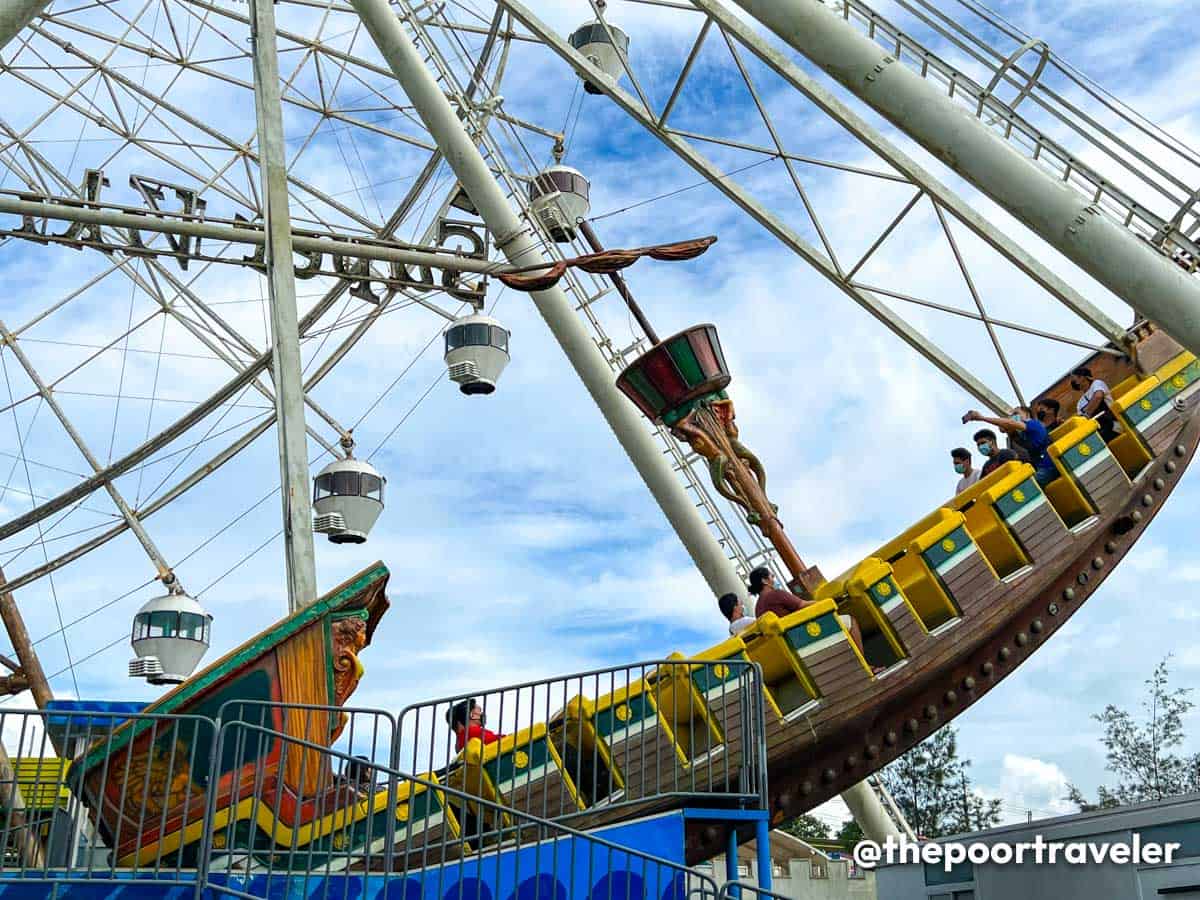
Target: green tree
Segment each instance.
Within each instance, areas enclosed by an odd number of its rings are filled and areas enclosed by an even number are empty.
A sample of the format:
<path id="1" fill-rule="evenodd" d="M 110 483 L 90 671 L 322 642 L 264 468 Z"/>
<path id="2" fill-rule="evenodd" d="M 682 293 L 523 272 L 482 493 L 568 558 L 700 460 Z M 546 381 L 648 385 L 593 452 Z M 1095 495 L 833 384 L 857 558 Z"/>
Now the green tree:
<path id="1" fill-rule="evenodd" d="M 837 841 L 849 852 L 864 838 L 864 834 L 860 826 L 853 818 L 844 822 L 836 837 Z"/>
<path id="2" fill-rule="evenodd" d="M 827 823 L 809 814 L 803 814 L 781 826 L 782 830 L 803 840 L 829 840 L 832 836 L 832 829 Z"/>
<path id="3" fill-rule="evenodd" d="M 947 725 L 882 770 L 880 777 L 910 825 L 919 836 L 932 838 L 990 827 L 1000 822 L 1000 800 L 987 800 L 974 791 L 967 771 L 971 761 L 959 759 L 957 748 L 957 734 L 953 727 Z"/>
<path id="4" fill-rule="evenodd" d="M 1077 786 L 1069 784 L 1068 799 L 1084 811 L 1161 799 L 1200 790 L 1200 753 L 1179 752 L 1186 739 L 1183 719 L 1194 707 L 1189 688 L 1172 688 L 1169 682 L 1169 655 L 1158 663 L 1151 676 L 1145 682 L 1147 693 L 1141 704 L 1140 721 L 1128 711 L 1109 704 L 1103 711 L 1090 717 L 1103 726 L 1102 742 L 1106 750 L 1106 769 L 1118 778 L 1114 786 L 1099 786 L 1096 802 L 1089 801 Z"/>

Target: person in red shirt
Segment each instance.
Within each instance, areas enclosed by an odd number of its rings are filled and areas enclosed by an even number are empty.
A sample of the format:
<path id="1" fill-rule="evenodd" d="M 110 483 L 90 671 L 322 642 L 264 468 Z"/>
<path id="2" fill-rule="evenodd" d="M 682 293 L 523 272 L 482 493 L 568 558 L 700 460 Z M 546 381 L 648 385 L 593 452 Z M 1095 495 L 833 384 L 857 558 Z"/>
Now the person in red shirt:
<path id="1" fill-rule="evenodd" d="M 469 739 L 481 739 L 485 745 L 501 739 L 503 735 L 484 728 L 484 714 L 474 698 L 460 701 L 447 710 L 446 719 L 455 736 L 455 751 L 462 751 Z"/>
<path id="2" fill-rule="evenodd" d="M 786 590 L 776 587 L 774 576 L 766 566 L 759 566 L 750 573 L 750 593 L 759 597 L 755 606 L 755 618 L 761 617 L 769 611 L 781 618 L 791 613 L 812 605 L 814 601 L 807 601 Z M 849 632 L 861 653 L 863 646 L 861 631 L 856 621 L 849 614 L 839 614 L 838 617 Z M 877 667 L 872 667 L 875 672 L 882 671 Z"/>

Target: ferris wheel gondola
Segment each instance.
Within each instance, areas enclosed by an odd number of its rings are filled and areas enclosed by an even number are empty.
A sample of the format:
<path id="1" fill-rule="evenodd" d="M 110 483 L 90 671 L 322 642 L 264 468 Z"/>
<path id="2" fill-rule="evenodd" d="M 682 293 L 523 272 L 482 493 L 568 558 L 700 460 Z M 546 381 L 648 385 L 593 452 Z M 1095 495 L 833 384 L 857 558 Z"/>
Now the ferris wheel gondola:
<path id="1" fill-rule="evenodd" d="M 383 510 L 386 478 L 367 461 L 348 456 L 329 463 L 314 479 L 314 530 L 326 534 L 332 543 L 364 543 Z"/>
<path id="2" fill-rule="evenodd" d="M 480 314 L 473 314 L 458 319 L 445 332 L 445 361 L 450 379 L 460 385 L 460 390 L 467 395 L 490 394 L 494 392 L 498 379 L 509 362 L 509 332 L 496 319 Z"/>
<path id="3" fill-rule="evenodd" d="M 630 40 L 626 32 L 613 24 L 595 20 L 578 27 L 568 38 L 569 44 L 582 55 L 600 69 L 608 81 L 614 85 L 620 80 L 628 53 Z M 591 94 L 598 95 L 603 93 L 602 88 L 585 79 L 584 86 L 586 91 Z"/>
<path id="4" fill-rule="evenodd" d="M 199 602 L 179 588 L 167 594 L 147 601 L 134 616 L 130 643 L 137 657 L 129 663 L 129 676 L 145 678 L 150 684 L 177 684 L 187 680 L 210 645 L 212 617 Z"/>
<path id="5" fill-rule="evenodd" d="M 557 163 L 543 170 L 529 184 L 529 196 L 531 208 L 541 225 L 555 242 L 568 243 L 574 240 L 576 235 L 576 223 L 586 217 L 590 210 L 590 181 L 577 169 Z"/>

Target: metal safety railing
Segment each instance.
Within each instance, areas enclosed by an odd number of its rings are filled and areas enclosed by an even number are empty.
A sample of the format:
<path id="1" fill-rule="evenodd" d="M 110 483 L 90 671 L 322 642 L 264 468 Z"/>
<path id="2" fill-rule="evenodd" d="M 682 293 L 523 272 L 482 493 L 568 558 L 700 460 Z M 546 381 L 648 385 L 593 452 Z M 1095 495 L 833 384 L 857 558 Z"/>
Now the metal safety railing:
<path id="1" fill-rule="evenodd" d="M 397 718 L 386 711 L 231 699 L 206 716 L 18 710 L 0 711 L 6 765 L 0 764 L 0 880 L 121 881 L 142 878 L 188 886 L 215 873 L 225 880 L 285 873 L 394 872 L 437 865 L 576 833 L 563 822 L 592 827 L 703 798 L 704 802 L 764 809 L 767 785 L 761 671 L 747 660 L 669 660 L 595 670 L 408 706 Z M 465 707 L 467 736 L 461 747 L 448 723 Z"/>
<path id="2" fill-rule="evenodd" d="M 974 28 L 927 0 L 900 0 L 899 9 L 908 15 L 903 25 L 886 17 L 862 0 L 840 0 L 834 5 L 840 15 L 922 77 L 935 82 L 953 99 L 1017 150 L 1104 209 L 1118 221 L 1165 252 L 1183 251 L 1193 263 L 1200 249 L 1195 241 L 1200 224 L 1200 183 L 1200 155 L 1133 112 L 1058 58 L 1045 43 L 1019 32 L 979 4 L 961 4 L 979 19 Z M 957 51 L 965 64 L 976 69 L 988 83 L 975 80 L 960 67 L 935 51 L 927 41 L 936 41 L 943 49 Z M 996 49 L 989 39 L 1002 34 L 1010 49 Z M 928 37 L 917 37 L 917 29 L 927 32 Z"/>
<path id="3" fill-rule="evenodd" d="M 462 779 L 464 768 L 477 767 L 507 804 L 544 818 L 558 819 L 633 804 L 645 807 L 697 797 L 720 798 L 761 809 L 767 803 L 765 727 L 761 671 L 748 660 L 698 661 L 671 659 L 587 671 L 569 676 L 459 693 L 408 707 L 397 716 L 402 748 L 396 765 L 406 770 Z M 451 725 L 466 716 L 467 733 L 477 738 L 463 746 Z"/>
<path id="4" fill-rule="evenodd" d="M 394 757 L 398 743 L 380 739 L 391 716 L 377 711 L 238 703 L 221 707 L 226 714 L 246 715 L 221 721 L 191 716 L 126 716 L 123 730 L 95 715 L 13 711 L 0 714 L 16 777 L 5 787 L 24 796 L 23 822 L 15 827 L 9 802 L 0 831 L 0 883 L 152 882 L 258 900 L 283 893 L 315 896 L 311 891 L 366 893 L 365 879 L 380 879 L 370 892 L 379 897 L 423 898 L 517 897 L 685 900 L 686 888 L 699 882 L 708 896 L 716 897 L 716 883 L 684 866 L 682 841 L 674 843 L 675 859 L 640 851 L 448 785 L 434 775 L 415 777 L 357 750 L 373 748 Z M 329 726 L 342 750 L 299 736 Z M 83 752 L 68 767 L 61 764 L 63 748 L 82 745 Z M 36 863 L 24 857 L 31 843 L 40 847 Z M 469 811 L 469 825 L 456 810 Z"/>

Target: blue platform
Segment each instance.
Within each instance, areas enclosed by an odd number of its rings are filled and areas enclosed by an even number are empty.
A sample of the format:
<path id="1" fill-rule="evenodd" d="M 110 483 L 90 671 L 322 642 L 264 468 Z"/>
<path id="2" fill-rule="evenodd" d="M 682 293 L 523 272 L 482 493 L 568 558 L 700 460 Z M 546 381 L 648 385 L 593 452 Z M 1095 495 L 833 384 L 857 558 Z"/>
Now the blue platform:
<path id="1" fill-rule="evenodd" d="M 280 900 L 581 900 L 686 900 L 687 886 L 679 868 L 665 866 L 585 839 L 567 836 L 393 876 L 369 874 L 279 874 L 243 876 L 212 872 L 199 893 L 204 900 L 242 896 Z M 80 879 L 69 882 L 0 871 L 0 900 L 184 900 L 197 895 L 195 872 L 148 872 L 111 875 L 105 873 L 89 880 L 86 872 L 60 873 L 60 878 Z M 594 831 L 597 838 L 683 866 L 684 860 L 684 813 L 672 812 Z"/>

